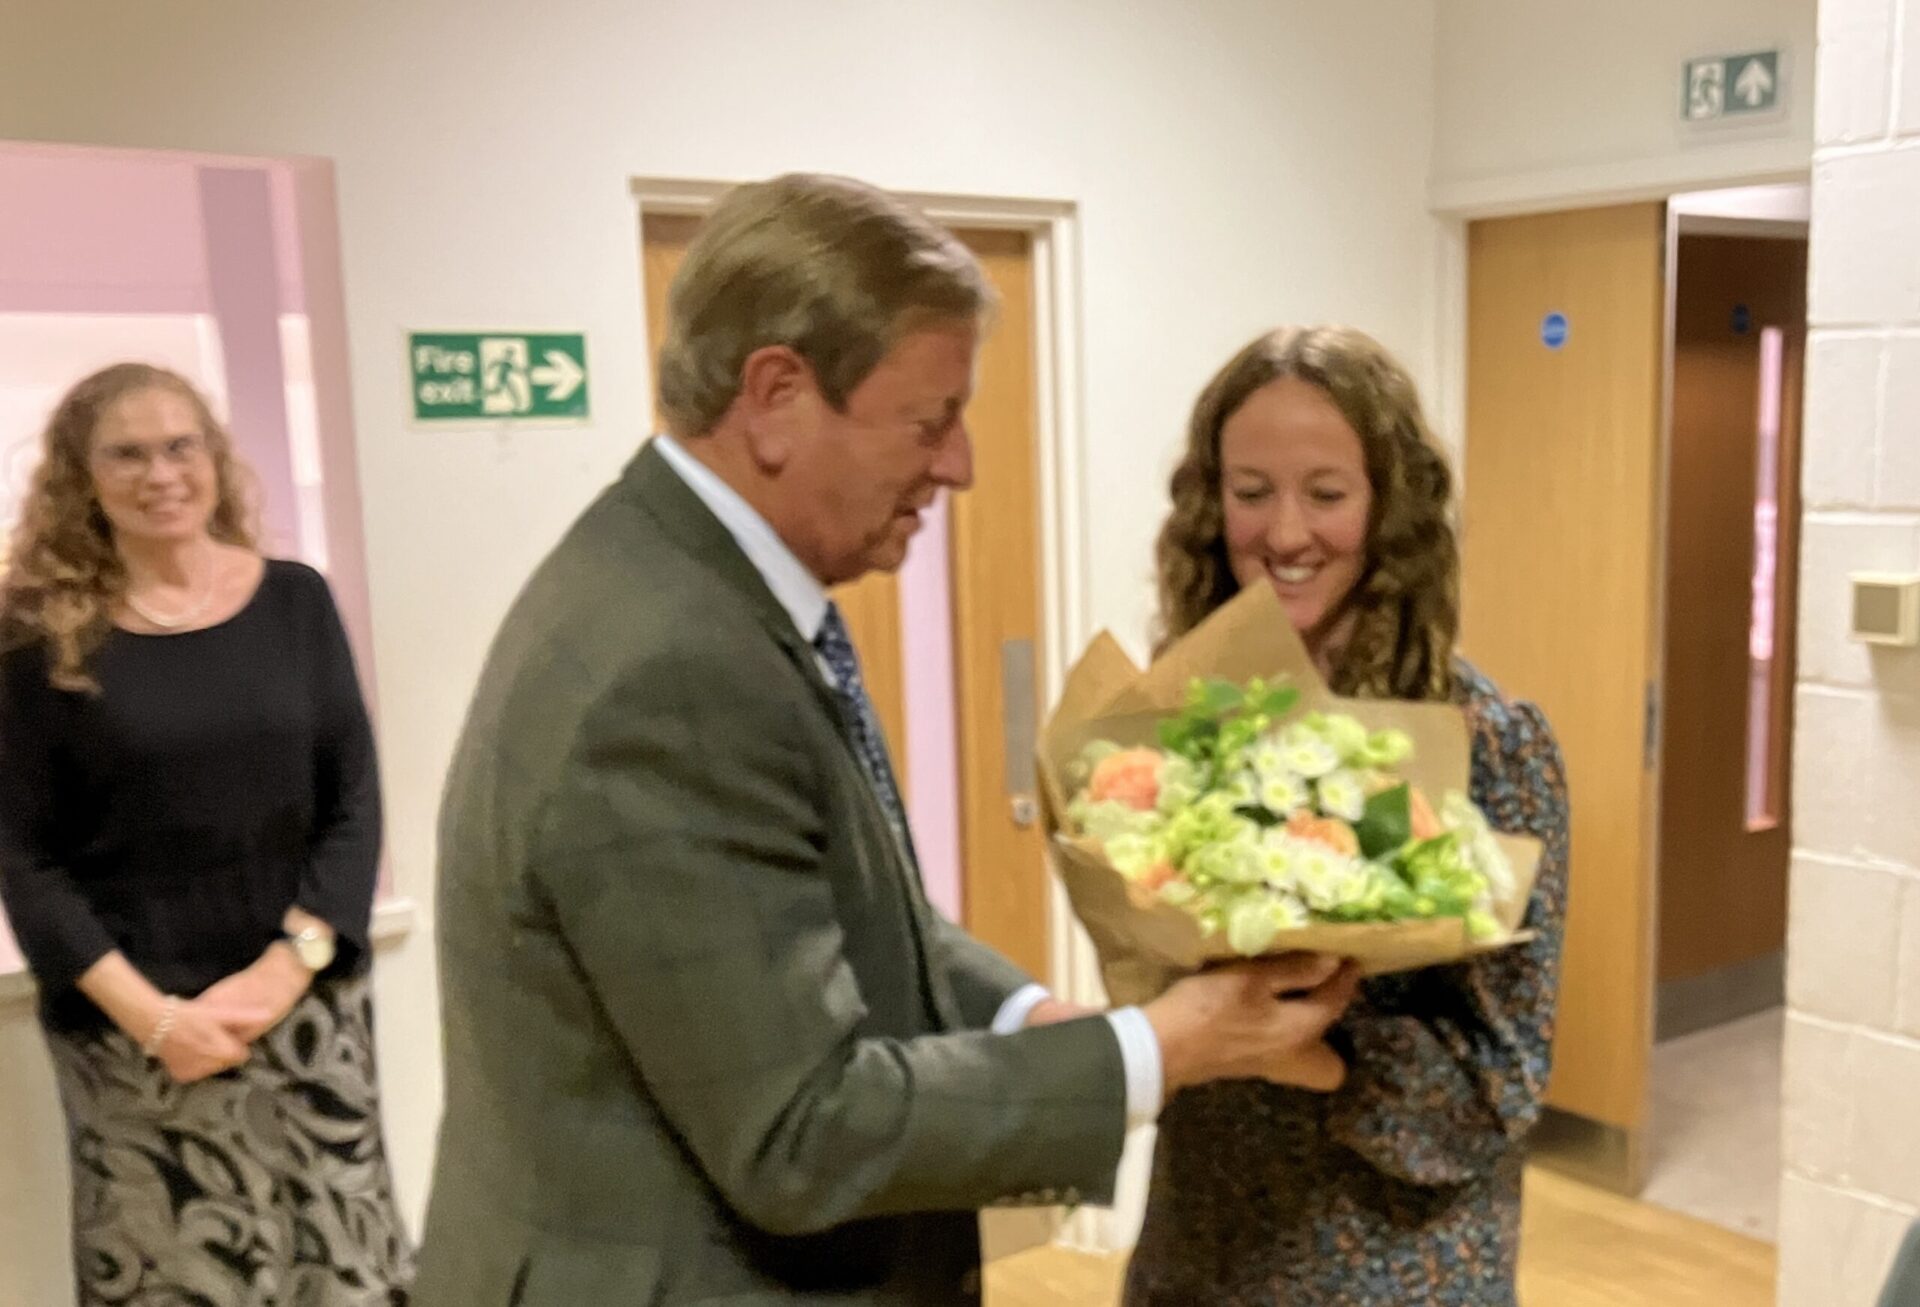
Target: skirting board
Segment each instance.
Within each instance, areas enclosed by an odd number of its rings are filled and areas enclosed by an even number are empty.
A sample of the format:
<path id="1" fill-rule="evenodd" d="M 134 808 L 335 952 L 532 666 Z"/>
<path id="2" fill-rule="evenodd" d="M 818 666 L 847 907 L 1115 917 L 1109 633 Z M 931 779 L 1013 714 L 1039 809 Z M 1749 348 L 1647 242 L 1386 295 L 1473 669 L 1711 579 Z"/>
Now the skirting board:
<path id="1" fill-rule="evenodd" d="M 1663 1042 L 1781 1006 L 1785 1000 L 1785 953 L 1777 952 L 1761 958 L 1712 971 L 1703 975 L 1659 983 L 1656 997 L 1656 1042 Z"/>
<path id="2" fill-rule="evenodd" d="M 1622 1128 L 1553 1108 L 1546 1108 L 1529 1141 L 1529 1160 L 1536 1165 L 1628 1197 L 1637 1197 L 1645 1182 L 1645 1155 L 1639 1136 Z"/>

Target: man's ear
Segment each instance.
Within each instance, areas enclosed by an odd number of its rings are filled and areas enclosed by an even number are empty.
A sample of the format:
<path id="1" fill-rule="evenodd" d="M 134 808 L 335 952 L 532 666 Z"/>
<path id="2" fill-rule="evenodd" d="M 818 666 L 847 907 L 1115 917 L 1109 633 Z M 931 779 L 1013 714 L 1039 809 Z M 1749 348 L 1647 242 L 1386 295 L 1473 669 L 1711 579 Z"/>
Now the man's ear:
<path id="1" fill-rule="evenodd" d="M 812 405 L 818 402 L 818 390 L 812 368 L 796 351 L 785 345 L 764 346 L 750 354 L 742 366 L 741 387 L 735 403 L 744 419 L 748 450 L 762 470 L 776 474 L 792 458 Z"/>

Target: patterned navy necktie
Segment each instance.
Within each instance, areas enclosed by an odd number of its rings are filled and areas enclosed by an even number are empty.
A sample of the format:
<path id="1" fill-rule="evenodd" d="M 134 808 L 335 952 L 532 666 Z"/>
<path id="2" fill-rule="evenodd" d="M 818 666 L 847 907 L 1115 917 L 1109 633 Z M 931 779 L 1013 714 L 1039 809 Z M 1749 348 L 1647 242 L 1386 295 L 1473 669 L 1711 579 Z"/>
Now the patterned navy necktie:
<path id="1" fill-rule="evenodd" d="M 855 752 L 887 819 L 910 863 L 916 861 L 904 807 L 890 764 L 885 740 L 861 674 L 857 655 L 838 606 L 829 602 L 824 622 L 812 644 L 829 671 L 834 690 L 844 706 L 852 733 Z"/>

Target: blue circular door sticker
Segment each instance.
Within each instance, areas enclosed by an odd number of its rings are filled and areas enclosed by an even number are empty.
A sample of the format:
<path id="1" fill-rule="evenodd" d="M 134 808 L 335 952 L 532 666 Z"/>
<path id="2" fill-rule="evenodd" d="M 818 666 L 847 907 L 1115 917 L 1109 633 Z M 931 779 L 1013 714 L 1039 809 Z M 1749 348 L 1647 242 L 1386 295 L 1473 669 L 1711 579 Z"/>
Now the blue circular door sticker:
<path id="1" fill-rule="evenodd" d="M 1552 312 L 1545 316 L 1541 326 L 1541 338 L 1546 347 L 1553 350 L 1559 350 L 1565 345 L 1569 334 L 1569 320 L 1564 313 Z"/>

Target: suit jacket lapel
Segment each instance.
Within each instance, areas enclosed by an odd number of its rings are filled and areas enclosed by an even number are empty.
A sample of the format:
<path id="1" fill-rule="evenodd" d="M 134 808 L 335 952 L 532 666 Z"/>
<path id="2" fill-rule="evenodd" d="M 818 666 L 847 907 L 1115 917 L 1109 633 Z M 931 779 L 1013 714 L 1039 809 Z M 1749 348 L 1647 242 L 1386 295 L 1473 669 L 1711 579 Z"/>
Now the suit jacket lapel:
<path id="1" fill-rule="evenodd" d="M 747 603 L 829 713 L 878 828 L 890 831 L 890 825 L 858 758 L 845 705 L 821 673 L 813 649 L 728 530 L 650 443 L 630 462 L 621 479 L 621 490 L 659 520 L 669 538 Z M 889 837 L 894 862 L 909 901 L 909 919 L 920 959 L 922 980 L 934 1010 L 951 1024 L 952 1014 L 933 975 L 929 942 L 925 937 L 920 906 L 924 897 L 913 855 Z"/>

